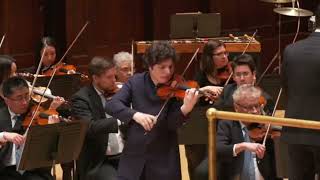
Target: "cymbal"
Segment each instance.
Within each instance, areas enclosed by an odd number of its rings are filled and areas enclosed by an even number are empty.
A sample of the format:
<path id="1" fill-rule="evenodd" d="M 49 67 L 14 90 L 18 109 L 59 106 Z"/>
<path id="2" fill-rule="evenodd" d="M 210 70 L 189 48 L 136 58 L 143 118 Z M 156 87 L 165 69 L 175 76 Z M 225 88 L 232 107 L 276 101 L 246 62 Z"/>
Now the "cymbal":
<path id="1" fill-rule="evenodd" d="M 269 3 L 279 4 L 282 3 L 290 3 L 293 1 L 291 0 L 259 0 L 261 1 Z M 297 0 L 292 0 L 295 1 Z"/>
<path id="2" fill-rule="evenodd" d="M 311 11 L 299 8 L 286 7 L 283 7 L 279 8 L 275 8 L 273 11 L 276 13 L 283 15 L 289 16 L 300 17 L 298 16 L 303 17 L 311 16 L 313 15 L 313 11 L 312 13 Z"/>

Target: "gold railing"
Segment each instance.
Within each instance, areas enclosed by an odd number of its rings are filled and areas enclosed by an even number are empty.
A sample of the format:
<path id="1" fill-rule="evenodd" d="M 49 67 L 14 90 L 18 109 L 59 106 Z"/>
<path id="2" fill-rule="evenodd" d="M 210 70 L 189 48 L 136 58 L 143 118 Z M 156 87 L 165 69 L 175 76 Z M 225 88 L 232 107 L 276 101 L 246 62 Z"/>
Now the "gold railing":
<path id="1" fill-rule="evenodd" d="M 208 166 L 209 180 L 217 180 L 216 163 L 216 119 L 220 119 L 238 121 L 255 122 L 276 125 L 294 127 L 301 128 L 316 129 L 320 129 L 320 122 L 316 121 L 298 119 L 286 118 L 282 118 L 267 116 L 256 115 L 240 113 L 231 112 L 219 111 L 213 108 L 208 109 L 206 114 L 208 119 L 208 149 L 209 147 L 208 154 Z"/>

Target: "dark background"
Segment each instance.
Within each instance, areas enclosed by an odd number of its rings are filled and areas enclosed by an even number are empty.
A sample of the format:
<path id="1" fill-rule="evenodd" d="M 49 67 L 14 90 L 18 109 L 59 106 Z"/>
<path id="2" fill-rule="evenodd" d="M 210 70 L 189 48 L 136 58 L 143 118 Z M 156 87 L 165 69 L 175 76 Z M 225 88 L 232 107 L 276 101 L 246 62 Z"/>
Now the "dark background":
<path id="1" fill-rule="evenodd" d="M 77 65 L 81 70 L 86 71 L 86 66 L 92 57 L 96 55 L 107 56 L 111 57 L 115 53 L 122 50 L 131 52 L 131 42 L 142 40 L 169 39 L 170 24 L 169 19 L 170 15 L 176 13 L 200 11 L 204 13 L 213 12 L 220 12 L 222 15 L 222 34 L 226 35 L 232 33 L 236 35 L 251 34 L 258 28 L 258 38 L 262 45 L 262 50 L 260 58 L 263 70 L 277 51 L 278 25 L 277 27 L 278 15 L 273 12 L 274 4 L 262 2 L 258 0 L 66 0 L 28 0 L 24 1 L 18 0 L 0 0 L 0 37 L 6 32 L 6 38 L 3 45 L 0 50 L 0 54 L 8 54 L 15 57 L 19 68 L 33 66 L 34 53 L 35 45 L 43 35 L 51 35 L 56 39 L 61 49 L 65 50 L 68 44 L 70 44 L 86 21 L 90 21 L 90 24 L 67 56 L 67 62 Z M 297 18 L 293 17 L 286 17 L 282 16 L 282 26 L 281 41 L 283 47 L 292 41 L 296 30 Z M 300 7 L 313 11 L 320 0 L 301 0 Z M 307 18 L 302 18 L 301 32 L 298 38 L 302 38 L 308 35 L 307 28 Z M 188 56 L 181 56 L 181 61 L 184 62 L 188 61 Z M 290 6 L 290 3 L 283 5 Z M 193 75 L 189 73 L 189 77 Z"/>

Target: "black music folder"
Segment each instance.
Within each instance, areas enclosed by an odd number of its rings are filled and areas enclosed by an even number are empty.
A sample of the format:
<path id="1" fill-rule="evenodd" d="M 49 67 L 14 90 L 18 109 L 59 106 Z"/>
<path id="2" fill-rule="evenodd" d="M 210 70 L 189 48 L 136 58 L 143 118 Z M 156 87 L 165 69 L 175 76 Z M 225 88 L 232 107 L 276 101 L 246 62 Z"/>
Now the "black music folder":
<path id="1" fill-rule="evenodd" d="M 171 39 L 175 39 L 188 38 L 186 39 L 195 38 L 201 38 L 216 37 L 220 36 L 221 30 L 221 17 L 220 13 L 209 13 L 205 14 L 203 13 L 197 12 L 195 13 L 179 13 L 175 14 L 170 17 L 170 37 Z"/>
<path id="2" fill-rule="evenodd" d="M 81 151 L 87 128 L 87 124 L 77 121 L 79 122 L 61 123 L 52 124 L 41 126 L 31 126 L 27 135 L 26 140 L 23 148 L 20 160 L 17 166 L 17 170 L 29 170 L 37 168 L 46 167 L 50 167 L 56 164 L 69 162 L 77 159 Z"/>

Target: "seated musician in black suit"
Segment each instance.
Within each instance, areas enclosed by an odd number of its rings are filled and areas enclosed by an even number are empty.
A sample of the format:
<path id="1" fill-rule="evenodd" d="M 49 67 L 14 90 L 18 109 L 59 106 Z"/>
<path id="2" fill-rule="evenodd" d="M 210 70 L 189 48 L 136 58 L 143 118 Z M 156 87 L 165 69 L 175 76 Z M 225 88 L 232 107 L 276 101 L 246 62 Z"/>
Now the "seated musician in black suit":
<path id="1" fill-rule="evenodd" d="M 115 82 L 116 82 L 115 74 L 116 74 L 115 66 L 111 60 L 100 57 L 94 57 L 91 61 L 88 67 L 89 74 L 92 80 L 91 84 L 82 88 L 71 98 L 72 106 L 72 116 L 77 119 L 79 119 L 89 124 L 89 128 L 86 137 L 78 162 L 78 169 L 80 180 L 113 180 L 116 176 L 119 158 L 123 148 L 122 135 L 119 131 L 119 127 L 121 122 L 107 114 L 104 109 L 106 103 L 107 93 L 111 98 L 112 93 L 115 93 L 116 86 Z"/>
<path id="2" fill-rule="evenodd" d="M 258 180 L 262 179 L 267 180 L 273 180 L 277 179 L 275 169 L 275 164 L 272 140 L 267 142 L 265 146 L 257 142 L 253 142 L 249 135 L 248 129 L 253 126 L 253 124 L 237 121 L 232 121 L 220 120 L 218 124 L 217 133 L 217 171 L 219 180 L 231 180 L 235 179 L 246 180 Z M 241 113 L 261 114 L 262 108 L 259 99 L 263 92 L 258 88 L 248 84 L 246 84 L 238 87 L 232 95 L 233 98 L 234 110 Z M 206 159 L 196 168 L 195 179 L 200 180 L 208 179 L 208 159 Z"/>
<path id="3" fill-rule="evenodd" d="M 254 85 L 256 80 L 256 65 L 252 57 L 253 56 L 251 56 L 247 54 L 243 54 L 243 55 L 236 56 L 231 65 L 232 67 L 233 75 L 233 79 L 235 83 L 229 84 L 225 86 L 220 96 L 216 102 L 215 101 L 214 106 L 218 109 L 229 110 L 233 110 L 233 100 L 232 96 L 237 87 L 244 84 L 250 84 Z M 265 113 L 271 115 L 274 107 L 274 103 L 270 95 L 269 95 L 265 92 L 263 92 L 263 97 L 265 98 L 266 102 L 264 110 Z"/>
<path id="4" fill-rule="evenodd" d="M 0 179 L 7 180 L 49 180 L 53 179 L 50 173 L 50 168 L 42 168 L 31 170 L 26 171 L 23 173 L 16 171 L 17 160 L 16 156 L 15 156 L 19 146 L 24 143 L 24 137 L 21 135 L 25 132 L 22 126 L 22 121 L 26 115 L 29 111 L 30 104 L 29 87 L 26 81 L 19 77 L 11 77 L 4 82 L 2 87 L 3 97 L 6 105 L 0 107 L 0 139 L 4 140 L 5 144 L 0 150 Z M 58 116 L 54 115 L 49 117 L 49 122 L 59 122 Z"/>

